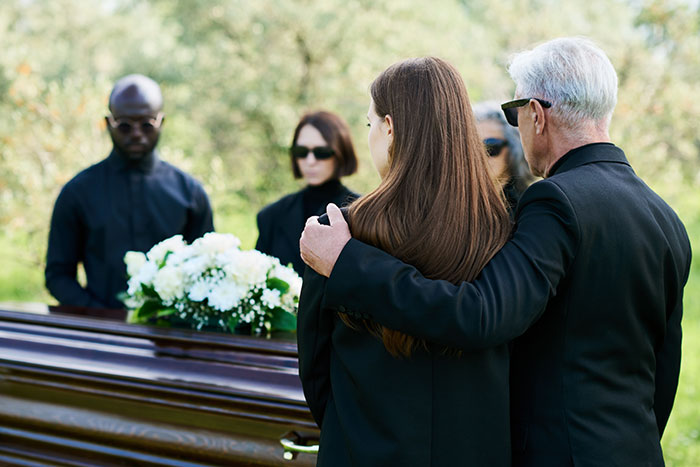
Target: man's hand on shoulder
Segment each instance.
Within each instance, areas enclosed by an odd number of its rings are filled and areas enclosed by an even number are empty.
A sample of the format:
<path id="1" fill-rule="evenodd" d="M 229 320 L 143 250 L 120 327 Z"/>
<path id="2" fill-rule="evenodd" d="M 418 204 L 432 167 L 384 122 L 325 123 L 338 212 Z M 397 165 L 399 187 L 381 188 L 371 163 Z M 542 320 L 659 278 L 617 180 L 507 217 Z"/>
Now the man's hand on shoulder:
<path id="1" fill-rule="evenodd" d="M 341 211 L 336 205 L 332 203 L 327 205 L 327 216 L 331 225 L 323 225 L 318 222 L 318 216 L 313 216 L 308 219 L 300 240 L 300 246 L 301 256 L 305 263 L 321 275 L 329 277 L 340 254 L 351 237 L 350 231 Z"/>

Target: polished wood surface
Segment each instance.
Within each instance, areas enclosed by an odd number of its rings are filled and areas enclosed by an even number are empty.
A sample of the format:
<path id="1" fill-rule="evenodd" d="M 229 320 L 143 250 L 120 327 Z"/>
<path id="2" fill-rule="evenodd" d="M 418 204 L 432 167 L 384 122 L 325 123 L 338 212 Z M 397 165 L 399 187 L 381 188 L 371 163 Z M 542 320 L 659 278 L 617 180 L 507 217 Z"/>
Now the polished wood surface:
<path id="1" fill-rule="evenodd" d="M 269 339 L 124 324 L 122 310 L 105 311 L 52 308 L 35 312 L 0 309 L 0 465 L 94 465 L 193 466 L 216 465 L 315 465 L 315 455 L 299 453 L 293 461 L 284 461 L 281 437 L 317 439 L 318 431 L 305 403 L 298 376 L 295 338 L 293 334 L 276 336 Z"/>

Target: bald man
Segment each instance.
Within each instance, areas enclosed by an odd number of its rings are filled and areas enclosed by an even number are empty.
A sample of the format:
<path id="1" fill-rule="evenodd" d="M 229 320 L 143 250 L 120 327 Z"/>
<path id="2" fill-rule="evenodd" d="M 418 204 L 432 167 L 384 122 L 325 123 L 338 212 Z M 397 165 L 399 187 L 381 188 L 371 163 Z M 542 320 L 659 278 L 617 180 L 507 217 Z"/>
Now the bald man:
<path id="1" fill-rule="evenodd" d="M 157 83 L 144 75 L 129 75 L 116 82 L 109 99 L 110 114 L 106 117 L 107 128 L 113 143 L 112 151 L 107 158 L 79 173 L 63 187 L 56 201 L 51 221 L 45 275 L 47 289 L 63 305 L 103 308 L 123 308 L 117 294 L 126 290 L 126 272 L 123 257 L 128 250 L 147 252 L 154 244 L 179 233 L 189 242 L 213 230 L 213 218 L 208 197 L 198 181 L 172 165 L 159 159 L 156 148 L 164 120 L 162 94 Z M 83 263 L 87 280 L 86 288 L 77 281 L 77 265 Z"/>

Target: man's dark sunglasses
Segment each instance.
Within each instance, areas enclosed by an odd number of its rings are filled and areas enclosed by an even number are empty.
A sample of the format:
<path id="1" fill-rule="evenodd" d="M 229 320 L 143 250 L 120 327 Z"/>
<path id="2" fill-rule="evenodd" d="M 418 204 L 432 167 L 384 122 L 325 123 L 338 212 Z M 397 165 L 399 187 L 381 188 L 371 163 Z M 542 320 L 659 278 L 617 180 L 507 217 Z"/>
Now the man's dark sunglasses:
<path id="1" fill-rule="evenodd" d="M 290 151 L 292 156 L 295 158 L 300 159 L 306 158 L 310 152 L 313 152 L 314 156 L 317 160 L 325 160 L 331 158 L 335 152 L 332 148 L 323 146 L 315 147 L 312 149 L 305 146 L 300 146 L 296 145 L 291 147 Z"/>
<path id="2" fill-rule="evenodd" d="M 537 98 L 521 98 L 523 99 L 518 99 L 507 102 L 501 105 L 503 111 L 507 121 L 511 126 L 516 127 L 518 126 L 518 108 L 528 104 L 530 100 L 534 100 L 540 103 L 544 108 L 548 108 L 552 106 L 552 104 L 545 100 Z"/>
<path id="3" fill-rule="evenodd" d="M 508 146 L 508 141 L 503 139 L 495 138 L 488 138 L 483 141 L 485 145 L 487 152 L 490 157 L 494 157 L 499 155 L 502 151 L 504 147 Z"/>
<path id="4" fill-rule="evenodd" d="M 144 134 L 151 134 L 161 126 L 164 117 L 163 113 L 159 113 L 156 117 L 149 118 L 141 120 L 126 118 L 115 119 L 111 114 L 106 117 L 110 127 L 126 135 L 131 133 L 136 126 L 138 125 Z"/>

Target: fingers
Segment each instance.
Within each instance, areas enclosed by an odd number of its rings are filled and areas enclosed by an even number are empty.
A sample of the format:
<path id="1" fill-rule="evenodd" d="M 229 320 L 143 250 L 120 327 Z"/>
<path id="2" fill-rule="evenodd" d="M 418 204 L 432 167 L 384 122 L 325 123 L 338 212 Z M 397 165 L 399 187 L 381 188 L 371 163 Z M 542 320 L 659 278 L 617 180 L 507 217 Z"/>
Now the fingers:
<path id="1" fill-rule="evenodd" d="M 314 223 L 318 223 L 318 216 L 310 216 L 306 221 L 305 226 L 307 226 Z"/>
<path id="2" fill-rule="evenodd" d="M 338 224 L 342 225 L 346 223 L 343 215 L 340 209 L 333 203 L 329 203 L 327 206 L 327 213 L 331 227 L 332 227 Z"/>

